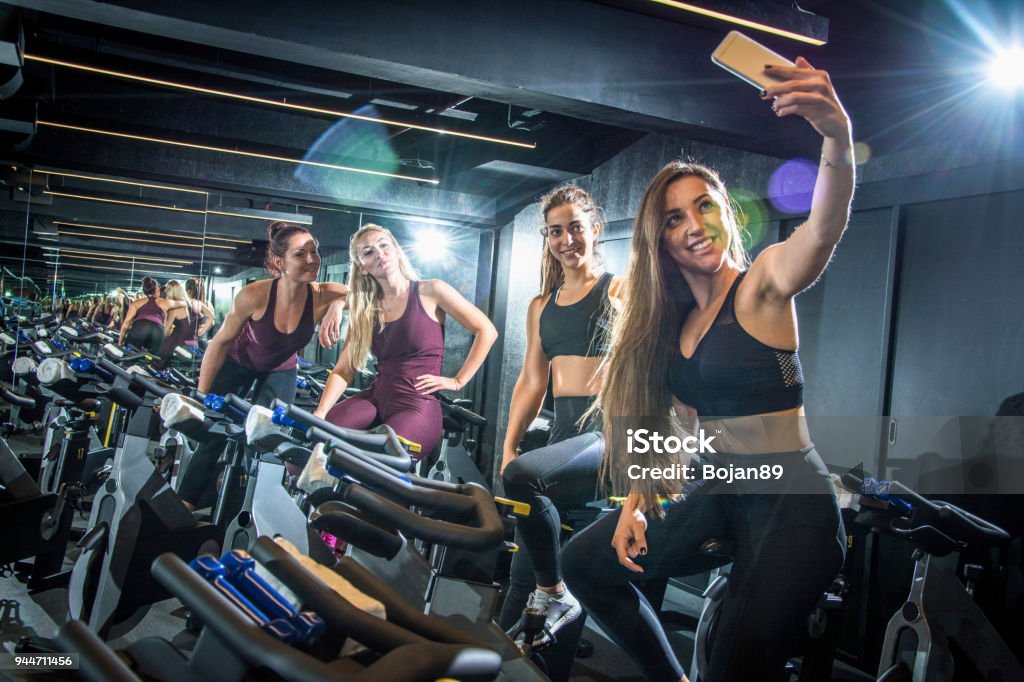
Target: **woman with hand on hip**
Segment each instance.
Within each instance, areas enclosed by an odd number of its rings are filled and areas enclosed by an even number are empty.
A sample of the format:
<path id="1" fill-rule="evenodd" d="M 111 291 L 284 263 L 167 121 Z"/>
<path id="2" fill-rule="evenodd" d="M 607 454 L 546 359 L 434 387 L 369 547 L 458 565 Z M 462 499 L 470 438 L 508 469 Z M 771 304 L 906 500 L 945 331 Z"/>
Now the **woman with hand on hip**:
<path id="1" fill-rule="evenodd" d="M 608 445 L 604 469 L 617 489 L 630 492 L 622 509 L 596 522 L 571 540 L 562 553 L 567 583 L 602 629 L 635 660 L 648 680 L 671 682 L 686 678 L 654 610 L 631 581 L 693 575 L 730 561 L 703 553 L 700 546 L 711 537 L 736 543 L 726 596 L 717 622 L 707 669 L 699 671 L 703 681 L 788 679 L 783 666 L 804 633 L 809 613 L 842 566 L 846 539 L 828 470 L 812 445 L 805 423 L 794 297 L 820 277 L 847 225 L 854 184 L 850 123 L 826 74 L 800 58 L 794 67 L 771 67 L 783 80 L 762 93 L 779 117 L 802 116 L 825 138 L 808 221 L 784 242 L 765 249 L 747 269 L 736 216 L 718 175 L 705 167 L 679 162 L 668 164 L 649 184 L 636 217 L 623 309 L 615 323 L 608 367 L 599 399 Z M 782 477 L 732 481 L 710 480 L 682 497 L 679 482 L 642 476 L 644 471 L 681 465 L 679 454 L 627 447 L 631 429 L 640 425 L 665 437 L 699 429 L 714 436 L 713 449 L 702 455 L 718 468 L 782 469 Z"/>
<path id="2" fill-rule="evenodd" d="M 350 242 L 349 327 L 343 350 L 327 381 L 315 414 L 337 425 L 361 430 L 385 423 L 404 439 L 421 447 L 410 454 L 417 460 L 428 455 L 440 442 L 442 427 L 441 409 L 435 391 L 459 391 L 477 374 L 498 334 L 489 319 L 448 284 L 440 280 L 421 280 L 389 229 L 367 223 L 354 234 Z M 444 321 L 449 315 L 475 337 L 466 359 L 454 377 L 440 376 L 444 350 Z M 377 363 L 377 377 L 368 389 L 337 403 L 357 372 L 365 370 L 371 351 Z"/>

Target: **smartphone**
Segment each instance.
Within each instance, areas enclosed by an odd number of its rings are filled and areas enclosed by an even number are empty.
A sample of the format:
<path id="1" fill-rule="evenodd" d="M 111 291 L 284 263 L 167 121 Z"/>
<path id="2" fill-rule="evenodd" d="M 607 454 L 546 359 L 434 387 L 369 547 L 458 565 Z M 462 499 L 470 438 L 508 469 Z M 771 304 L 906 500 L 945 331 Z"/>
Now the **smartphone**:
<path id="1" fill-rule="evenodd" d="M 774 75 L 764 70 L 764 65 L 783 66 L 796 66 L 793 62 L 772 51 L 738 31 L 730 31 L 711 55 L 712 62 L 761 90 L 769 85 L 786 79 Z"/>

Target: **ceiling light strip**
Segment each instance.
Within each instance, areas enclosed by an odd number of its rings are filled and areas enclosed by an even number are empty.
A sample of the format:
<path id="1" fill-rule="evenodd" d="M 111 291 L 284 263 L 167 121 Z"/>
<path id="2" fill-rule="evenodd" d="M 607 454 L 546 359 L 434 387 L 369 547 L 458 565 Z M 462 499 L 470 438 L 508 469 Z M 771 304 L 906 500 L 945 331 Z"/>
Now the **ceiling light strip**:
<path id="1" fill-rule="evenodd" d="M 143 256 L 118 254 L 106 252 L 98 252 L 85 250 L 65 248 L 43 247 L 51 250 L 55 250 L 62 254 L 77 254 L 108 257 L 117 259 L 153 261 L 157 263 L 175 263 L 180 265 L 187 264 L 194 264 L 194 261 L 169 258 L 160 258 Z"/>
<path id="2" fill-rule="evenodd" d="M 804 35 L 723 13 L 675 0 L 651 0 L 656 3 L 691 12 L 707 17 L 724 21 L 749 28 L 762 31 L 817 46 L 824 45 L 824 41 Z"/>
<path id="3" fill-rule="evenodd" d="M 201 249 L 205 246 L 202 244 L 192 244 L 132 238 L 74 232 L 59 229 L 58 234 L 63 235 L 77 236 L 89 238 L 95 238 L 138 242 L 154 244 L 162 244 L 167 245 Z M 214 248 L 219 249 L 236 250 L 237 247 L 206 244 L 205 248 Z"/>
<path id="4" fill-rule="evenodd" d="M 94 261 L 112 263 L 119 265 L 126 265 L 131 264 L 131 260 L 127 262 L 119 260 L 107 258 L 99 258 L 88 256 L 69 254 L 62 252 L 59 257 L 55 255 L 46 255 L 45 258 L 57 258 L 60 263 L 69 264 L 73 260 Z M 146 262 L 136 264 L 147 267 L 164 267 L 172 269 L 175 267 L 181 267 L 181 264 L 170 264 Z"/>
<path id="5" fill-rule="evenodd" d="M 80 174 L 62 172 L 37 169 L 33 169 L 32 172 L 36 173 L 94 181 L 120 184 L 173 191 L 184 192 L 208 196 L 208 192 L 199 190 L 138 182 L 99 177 Z"/>
<path id="6" fill-rule="evenodd" d="M 54 220 L 54 225 L 64 225 L 79 228 L 87 228 L 130 233 L 189 239 L 202 241 L 205 237 L 171 233 L 165 233 L 157 231 L 122 228 L 91 224 L 83 224 L 64 221 Z M 242 240 L 229 238 L 206 236 L 206 240 L 215 239 L 219 241 L 238 242 L 236 243 L 250 244 L 252 240 Z"/>
<path id="7" fill-rule="evenodd" d="M 204 210 L 164 206 L 163 205 L 112 199 L 94 196 L 44 190 L 44 194 L 63 197 L 117 204 L 159 209 L 196 214 L 203 214 Z"/>
<path id="8" fill-rule="evenodd" d="M 162 270 L 149 270 L 137 268 L 116 268 L 108 266 L 98 266 L 75 263 L 62 263 L 59 264 L 60 267 L 98 269 L 98 270 L 113 271 L 130 272 L 155 274 L 170 275 L 179 275 L 185 277 L 190 277 L 195 276 L 188 273 L 183 273 L 169 272 Z"/>
<path id="9" fill-rule="evenodd" d="M 439 180 L 404 175 L 354 167 L 260 153 L 164 139 L 72 125 L 55 122 L 39 120 L 37 125 L 53 127 L 121 138 L 203 150 L 226 154 L 284 162 L 338 170 L 355 172 L 384 177 L 422 182 L 433 184 L 439 184 Z M 189 212 L 205 212 L 189 210 Z"/>
<path id="10" fill-rule="evenodd" d="M 25 53 L 24 59 L 113 77 L 199 93 L 305 112 L 359 120 L 463 138 L 531 149 L 536 148 L 536 143 L 529 143 L 482 135 L 392 120 L 340 111 L 302 105 L 191 85 L 89 66 Z"/>

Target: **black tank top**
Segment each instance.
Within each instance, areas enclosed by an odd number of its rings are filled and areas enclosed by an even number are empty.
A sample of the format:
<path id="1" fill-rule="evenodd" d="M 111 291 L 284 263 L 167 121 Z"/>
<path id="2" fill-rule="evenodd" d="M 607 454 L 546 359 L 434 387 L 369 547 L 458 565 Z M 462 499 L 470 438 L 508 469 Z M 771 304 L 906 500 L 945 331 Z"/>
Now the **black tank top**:
<path id="1" fill-rule="evenodd" d="M 694 351 L 693 356 L 688 359 L 679 354 L 675 355 L 669 369 L 670 389 L 677 399 L 694 408 L 701 417 L 734 417 L 775 412 L 801 406 L 804 380 L 798 352 L 770 347 L 754 338 L 738 323 L 735 312 L 735 294 L 745 274 L 741 273 L 735 280 L 711 326 Z"/>
<path id="2" fill-rule="evenodd" d="M 559 356 L 572 356 L 593 357 L 605 355 L 607 350 L 603 341 L 610 324 L 611 306 L 608 300 L 608 293 L 613 277 L 610 273 L 603 273 L 597 282 L 583 298 L 573 304 L 562 306 L 555 304 L 560 288 L 552 294 L 541 313 L 539 324 L 542 350 L 549 360 Z"/>

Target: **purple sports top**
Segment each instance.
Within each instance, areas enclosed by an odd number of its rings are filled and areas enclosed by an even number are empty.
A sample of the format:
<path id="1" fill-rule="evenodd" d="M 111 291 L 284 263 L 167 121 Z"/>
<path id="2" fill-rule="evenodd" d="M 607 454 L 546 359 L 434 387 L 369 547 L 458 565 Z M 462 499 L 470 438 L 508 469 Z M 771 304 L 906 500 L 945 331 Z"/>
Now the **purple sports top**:
<path id="1" fill-rule="evenodd" d="M 156 296 L 149 296 L 147 301 L 137 310 L 135 320 L 152 322 L 163 326 L 165 321 L 165 314 L 162 308 L 156 302 Z"/>
<path id="2" fill-rule="evenodd" d="M 416 377 L 426 374 L 440 375 L 444 349 L 444 326 L 429 316 L 422 305 L 419 294 L 419 282 L 411 281 L 406 308 L 401 317 L 381 328 L 375 323 L 372 340 L 372 351 L 377 360 L 378 382 L 402 391 L 419 395 L 415 388 Z"/>
<path id="3" fill-rule="evenodd" d="M 311 284 L 307 284 L 307 296 L 301 319 L 295 331 L 289 334 L 282 333 L 276 327 L 274 322 L 278 279 L 273 279 L 266 309 L 260 320 L 248 320 L 239 335 L 233 342 L 228 355 L 241 366 L 252 371 L 262 373 L 295 368 L 297 364 L 297 352 L 308 344 L 314 333 L 313 304 L 314 293 Z"/>

